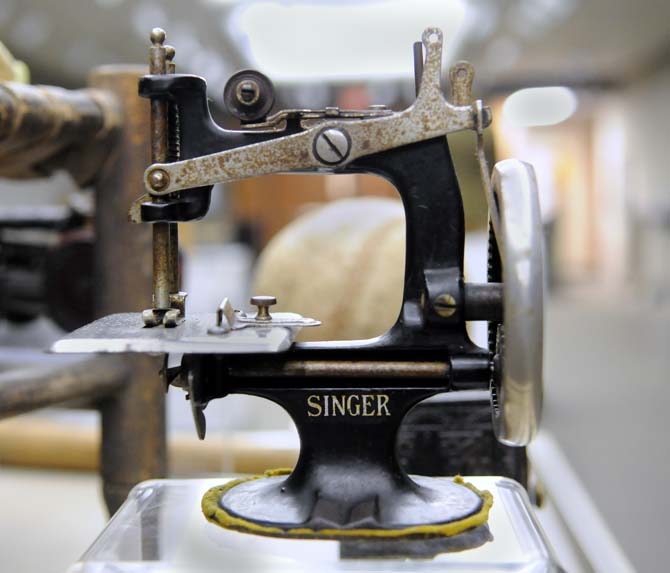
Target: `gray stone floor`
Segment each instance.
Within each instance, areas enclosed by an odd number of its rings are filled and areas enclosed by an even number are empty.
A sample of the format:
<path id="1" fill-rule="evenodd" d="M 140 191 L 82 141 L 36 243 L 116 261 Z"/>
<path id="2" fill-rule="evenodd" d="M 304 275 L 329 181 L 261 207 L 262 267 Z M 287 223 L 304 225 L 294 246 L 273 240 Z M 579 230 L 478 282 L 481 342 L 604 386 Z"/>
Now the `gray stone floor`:
<path id="1" fill-rule="evenodd" d="M 669 414 L 670 402 L 670 309 L 635 302 L 635 296 L 613 296 L 598 290 L 565 295 L 550 302 L 547 312 L 544 429 L 555 437 L 624 551 L 640 572 L 667 571 L 667 512 L 670 507 L 666 487 L 670 480 Z"/>

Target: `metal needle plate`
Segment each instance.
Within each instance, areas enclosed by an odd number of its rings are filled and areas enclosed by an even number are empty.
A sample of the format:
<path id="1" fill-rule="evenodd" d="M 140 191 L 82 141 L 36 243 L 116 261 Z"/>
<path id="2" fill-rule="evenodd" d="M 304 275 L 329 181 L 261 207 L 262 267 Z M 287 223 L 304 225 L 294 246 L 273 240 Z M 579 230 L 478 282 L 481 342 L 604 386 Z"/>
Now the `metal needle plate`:
<path id="1" fill-rule="evenodd" d="M 216 325 L 216 319 L 214 313 L 191 314 L 178 326 L 171 328 L 159 327 L 145 328 L 140 313 L 123 313 L 108 316 L 95 321 L 67 335 L 53 344 L 50 351 L 57 353 L 165 353 L 210 354 L 275 353 L 288 350 L 300 330 L 300 327 L 275 326 L 271 325 L 233 330 L 225 334 L 211 335 L 207 330 Z"/>

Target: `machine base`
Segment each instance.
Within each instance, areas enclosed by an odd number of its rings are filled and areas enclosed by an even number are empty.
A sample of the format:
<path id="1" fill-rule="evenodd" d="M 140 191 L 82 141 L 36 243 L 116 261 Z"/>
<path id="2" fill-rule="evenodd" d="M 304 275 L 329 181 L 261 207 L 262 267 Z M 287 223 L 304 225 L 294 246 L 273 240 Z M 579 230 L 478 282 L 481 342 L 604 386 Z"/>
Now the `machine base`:
<path id="1" fill-rule="evenodd" d="M 368 499 L 352 501 L 352 496 L 346 496 L 341 499 L 329 499 L 320 492 L 291 487 L 290 470 L 274 470 L 260 476 L 235 480 L 209 490 L 202 499 L 203 513 L 208 520 L 225 528 L 261 535 L 310 539 L 371 538 L 442 537 L 453 536 L 486 523 L 493 500 L 491 494 L 466 483 L 458 476 L 454 479 L 413 476 Z"/>

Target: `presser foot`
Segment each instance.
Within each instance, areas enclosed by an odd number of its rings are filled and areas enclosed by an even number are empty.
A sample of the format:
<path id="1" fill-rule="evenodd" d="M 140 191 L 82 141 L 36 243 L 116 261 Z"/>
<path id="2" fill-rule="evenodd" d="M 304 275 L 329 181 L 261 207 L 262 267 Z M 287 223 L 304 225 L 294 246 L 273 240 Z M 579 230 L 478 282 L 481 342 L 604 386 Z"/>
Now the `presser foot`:
<path id="1" fill-rule="evenodd" d="M 179 310 L 177 309 L 161 309 L 153 308 L 142 311 L 141 315 L 144 326 L 150 328 L 162 325 L 168 328 L 177 326 L 183 319 Z"/>
<path id="2" fill-rule="evenodd" d="M 168 328 L 173 328 L 179 325 L 185 319 L 186 313 L 185 308 L 187 293 L 180 291 L 169 295 L 169 299 L 171 306 L 170 308 L 153 308 L 142 311 L 141 315 L 144 326 L 150 328 L 162 325 Z"/>
<path id="3" fill-rule="evenodd" d="M 327 475 L 332 469 L 323 468 L 321 474 L 314 475 L 308 484 L 303 483 L 303 479 L 292 475 L 289 470 L 272 470 L 261 476 L 236 480 L 209 490 L 202 499 L 203 512 L 209 521 L 228 529 L 266 536 L 323 539 L 364 539 L 437 538 L 452 537 L 466 532 L 470 533 L 486 523 L 492 502 L 492 495 L 464 482 L 460 477 L 450 478 L 399 475 L 390 480 L 380 480 L 379 476 L 350 475 L 334 487 L 333 480 Z M 478 535 L 464 537 L 458 545 L 483 544 L 487 539 L 480 529 Z M 324 489 L 316 489 L 320 478 L 325 479 Z"/>

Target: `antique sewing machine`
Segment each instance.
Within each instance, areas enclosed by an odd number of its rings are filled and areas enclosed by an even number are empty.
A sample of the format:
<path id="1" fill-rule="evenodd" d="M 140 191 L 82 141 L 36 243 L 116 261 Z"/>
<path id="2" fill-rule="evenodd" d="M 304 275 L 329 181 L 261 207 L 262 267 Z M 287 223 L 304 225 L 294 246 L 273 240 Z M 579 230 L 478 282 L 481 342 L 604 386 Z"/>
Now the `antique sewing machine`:
<path id="1" fill-rule="evenodd" d="M 446 100 L 441 87 L 442 32 L 429 27 L 414 47 L 416 102 L 400 113 L 376 105 L 364 110 L 285 110 L 269 115 L 275 98 L 270 80 L 258 71 L 240 71 L 228 81 L 224 94 L 226 108 L 242 122 L 239 130 L 224 130 L 211 119 L 204 78 L 174 73 L 174 49 L 164 45 L 165 32 L 153 30 L 150 74 L 140 79 L 139 94 L 151 100 L 153 163 L 145 170 L 145 194 L 130 207 L 130 220 L 153 227 L 153 308 L 105 317 L 71 333 L 53 346 L 54 352 L 181 354 L 181 365 L 163 370 L 166 384 L 183 388 L 188 394 L 199 437 L 205 438 L 205 409 L 209 401 L 238 393 L 268 398 L 285 409 L 296 423 L 302 447 L 295 468 L 237 480 L 166 480 L 140 484 L 80 565 L 107 562 L 147 562 L 190 571 L 229 570 L 335 571 L 402 570 L 558 570 L 520 484 L 504 478 L 475 476 L 470 478 L 409 476 L 398 464 L 395 436 L 406 413 L 429 397 L 477 390 L 490 392 L 492 423 L 499 442 L 524 447 L 536 431 L 542 403 L 542 266 L 541 227 L 533 167 L 515 159 L 499 162 L 490 176 L 483 149 L 483 132 L 492 120 L 490 109 L 470 97 L 474 70 L 465 62 L 454 64 L 449 74 L 451 96 Z M 281 172 L 373 173 L 387 178 L 398 190 L 406 212 L 406 260 L 403 302 L 396 323 L 386 334 L 371 340 L 294 343 L 299 329 L 319 326 L 318 319 L 271 311 L 275 298 L 263 292 L 250 300 L 258 312 L 237 311 L 226 298 L 208 314 L 189 314 L 185 293 L 178 290 L 178 224 L 206 216 L 213 184 Z M 475 132 L 482 180 L 490 211 L 489 283 L 473 284 L 464 282 L 464 218 L 462 200 L 446 136 L 465 129 Z M 466 321 L 488 321 L 489 348 L 476 347 L 466 332 Z M 138 550 L 128 550 L 127 535 L 141 536 Z"/>

